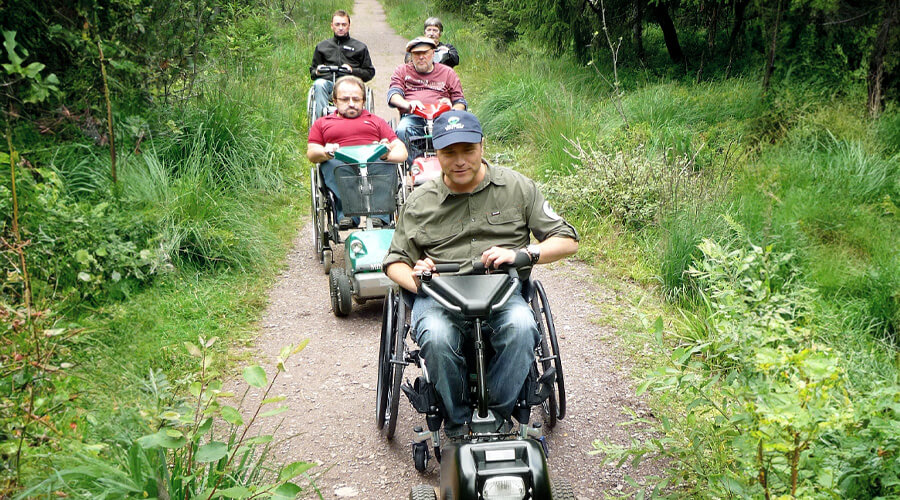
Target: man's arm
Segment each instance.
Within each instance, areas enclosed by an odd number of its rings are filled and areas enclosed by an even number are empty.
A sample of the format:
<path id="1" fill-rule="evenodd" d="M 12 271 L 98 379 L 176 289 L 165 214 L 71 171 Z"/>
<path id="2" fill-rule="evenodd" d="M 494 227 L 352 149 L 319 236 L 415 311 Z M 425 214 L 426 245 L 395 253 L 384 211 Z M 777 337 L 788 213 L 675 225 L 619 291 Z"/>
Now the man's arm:
<path id="1" fill-rule="evenodd" d="M 399 139 L 395 139 L 388 144 L 389 151 L 383 159 L 388 162 L 397 163 L 405 162 L 408 157 L 408 152 L 404 143 Z"/>
<path id="2" fill-rule="evenodd" d="M 450 99 L 453 104 L 453 108 L 459 110 L 467 110 L 467 102 L 464 97 L 461 84 L 457 74 L 450 68 L 448 68 L 449 74 L 447 81 Z"/>
<path id="3" fill-rule="evenodd" d="M 312 62 L 309 69 L 310 71 L 310 75 L 312 80 L 319 78 L 316 69 L 320 64 L 325 64 L 325 60 L 324 55 L 320 49 L 318 45 L 317 45 L 313 55 Z"/>
<path id="4" fill-rule="evenodd" d="M 352 70 L 351 74 L 360 78 L 364 81 L 369 81 L 373 79 L 375 75 L 375 69 L 371 60 L 367 47 L 364 47 L 362 51 L 363 52 L 360 63 L 360 66 Z"/>
<path id="5" fill-rule="evenodd" d="M 338 149 L 339 145 L 335 143 L 329 143 L 324 145 L 313 143 L 308 143 L 307 154 L 307 158 L 314 163 L 321 163 L 333 159 L 333 152 Z"/>
<path id="6" fill-rule="evenodd" d="M 441 45 L 447 48 L 442 58 L 441 63 L 451 67 L 451 68 L 457 66 L 459 63 L 459 55 L 457 49 L 453 45 L 449 44 L 442 44 Z"/>
<path id="7" fill-rule="evenodd" d="M 390 94 L 389 105 L 390 105 L 396 108 L 402 113 L 410 113 L 416 108 L 414 107 L 425 108 L 422 102 L 418 100 L 409 100 L 408 102 L 400 92 Z"/>
<path id="8" fill-rule="evenodd" d="M 537 244 L 540 252 L 540 257 L 536 264 L 545 264 L 553 262 L 574 254 L 578 248 L 578 242 L 572 238 L 559 236 L 552 236 Z M 481 259 L 482 263 L 488 268 L 510 263 L 514 262 L 518 252 L 525 251 L 521 249 L 516 250 L 494 246 L 483 252 Z"/>
<path id="9" fill-rule="evenodd" d="M 404 262 L 392 262 L 385 270 L 385 274 L 393 281 L 405 289 L 413 293 L 417 293 L 418 289 L 418 284 L 414 276 L 413 268 Z"/>

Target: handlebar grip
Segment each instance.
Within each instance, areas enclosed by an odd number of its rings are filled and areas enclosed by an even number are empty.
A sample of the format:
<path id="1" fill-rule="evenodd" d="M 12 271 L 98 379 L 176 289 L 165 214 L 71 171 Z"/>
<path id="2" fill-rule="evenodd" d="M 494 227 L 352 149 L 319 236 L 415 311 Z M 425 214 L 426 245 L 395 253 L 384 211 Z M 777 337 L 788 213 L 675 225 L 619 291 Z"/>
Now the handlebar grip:
<path id="1" fill-rule="evenodd" d="M 437 273 L 452 273 L 460 271 L 460 265 L 455 263 L 446 263 L 444 264 L 436 264 L 434 272 Z"/>

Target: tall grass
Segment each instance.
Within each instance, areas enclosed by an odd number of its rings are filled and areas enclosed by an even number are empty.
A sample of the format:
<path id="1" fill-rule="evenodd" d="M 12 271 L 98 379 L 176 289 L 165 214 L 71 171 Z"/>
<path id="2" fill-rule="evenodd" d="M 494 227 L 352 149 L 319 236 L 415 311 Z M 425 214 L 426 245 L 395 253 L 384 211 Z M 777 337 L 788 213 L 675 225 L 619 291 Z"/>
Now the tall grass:
<path id="1" fill-rule="evenodd" d="M 551 56 L 524 39 L 502 48 L 494 45 L 489 32 L 459 15 L 435 12 L 426 1 L 385 0 L 391 22 L 408 31 L 427 15 L 441 15 L 446 27 L 445 39 L 459 48 L 462 63 L 457 67 L 472 111 L 483 120 L 489 153 L 501 150 L 510 163 L 544 181 L 573 188 L 546 191 L 582 231 L 584 259 L 644 280 L 648 284 L 659 284 L 663 296 L 692 313 L 695 284 L 686 272 L 699 258 L 698 245 L 705 237 L 726 246 L 740 247 L 749 241 L 794 256 L 800 269 L 797 285 L 809 289 L 816 342 L 840 352 L 850 383 L 845 395 L 867 422 L 866 408 L 880 408 L 875 414 L 896 428 L 896 411 L 884 410 L 882 396 L 897 389 L 900 324 L 900 149 L 900 110 L 890 106 L 877 121 L 865 115 L 862 83 L 847 81 L 845 88 L 835 88 L 791 73 L 764 93 L 756 73 L 697 84 L 682 68 L 667 64 L 663 50 L 650 50 L 648 62 L 653 71 L 641 71 L 635 63 L 619 73 L 625 93 L 620 104 L 625 120 L 618 113 L 607 81 L 611 72 L 608 61 L 596 60 L 591 67 L 580 66 L 567 56 Z M 620 154 L 628 165 L 654 160 L 675 167 L 677 158 L 689 158 L 694 175 L 710 175 L 716 185 L 698 188 L 659 214 L 652 224 L 631 225 L 609 214 L 609 195 L 624 201 L 637 190 L 620 189 L 604 196 L 577 196 L 600 186 L 583 155 L 573 154 L 572 139 L 605 156 Z M 854 441 L 877 427 L 866 426 L 827 436 L 828 444 L 817 452 L 850 473 L 871 471 L 870 464 L 884 460 Z M 645 34 L 645 45 L 663 47 L 659 30 L 649 26 Z M 637 201 L 648 206 L 656 201 L 648 190 Z M 871 474 L 860 482 L 877 482 Z M 864 491 L 848 485 L 846 492 Z"/>

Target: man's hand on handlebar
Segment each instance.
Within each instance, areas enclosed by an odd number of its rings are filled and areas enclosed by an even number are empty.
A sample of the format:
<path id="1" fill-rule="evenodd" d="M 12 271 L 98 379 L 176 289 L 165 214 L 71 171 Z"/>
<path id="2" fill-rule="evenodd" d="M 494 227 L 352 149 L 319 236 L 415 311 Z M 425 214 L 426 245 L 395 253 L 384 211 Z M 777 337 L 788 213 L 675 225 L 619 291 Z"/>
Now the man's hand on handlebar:
<path id="1" fill-rule="evenodd" d="M 348 74 L 352 74 L 352 67 L 345 63 L 340 66 L 340 72 Z"/>
<path id="2" fill-rule="evenodd" d="M 495 269 L 503 264 L 510 264 L 514 262 L 516 258 L 517 251 L 511 249 L 494 246 L 483 252 L 481 259 L 482 264 L 489 269 Z"/>
<path id="3" fill-rule="evenodd" d="M 445 104 L 448 106 L 452 106 L 452 101 L 448 98 L 444 97 L 440 97 L 438 101 L 438 104 Z"/>
<path id="4" fill-rule="evenodd" d="M 340 147 L 341 146 L 337 143 L 327 143 L 324 147 L 324 151 L 328 156 L 333 157 L 336 150 L 337 151 Z"/>
<path id="5" fill-rule="evenodd" d="M 408 102 L 407 100 L 408 108 L 407 113 L 412 113 L 417 109 L 425 109 L 425 105 L 420 101 L 418 100 L 409 100 Z"/>

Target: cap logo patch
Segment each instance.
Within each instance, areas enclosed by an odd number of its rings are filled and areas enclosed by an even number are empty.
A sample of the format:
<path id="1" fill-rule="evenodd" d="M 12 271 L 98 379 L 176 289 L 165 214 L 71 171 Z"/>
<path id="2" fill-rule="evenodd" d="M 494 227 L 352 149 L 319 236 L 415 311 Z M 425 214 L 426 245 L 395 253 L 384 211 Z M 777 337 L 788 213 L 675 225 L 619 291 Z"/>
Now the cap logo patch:
<path id="1" fill-rule="evenodd" d="M 448 119 L 448 125 L 443 129 L 446 131 L 461 129 L 465 128 L 464 124 L 459 123 L 460 119 L 455 116 Z"/>

